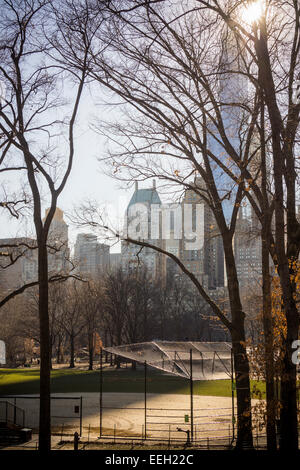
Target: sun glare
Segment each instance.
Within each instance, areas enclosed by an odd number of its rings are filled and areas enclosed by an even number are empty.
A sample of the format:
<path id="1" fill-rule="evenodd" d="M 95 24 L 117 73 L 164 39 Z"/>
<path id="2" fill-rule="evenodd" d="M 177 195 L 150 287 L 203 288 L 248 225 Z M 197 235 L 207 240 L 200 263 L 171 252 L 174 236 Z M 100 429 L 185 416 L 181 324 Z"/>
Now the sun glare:
<path id="1" fill-rule="evenodd" d="M 251 3 L 246 7 L 244 9 L 242 15 L 243 21 L 244 21 L 249 24 L 250 24 L 254 23 L 258 21 L 262 15 L 263 11 L 263 7 L 262 2 L 261 0 L 258 0 Z"/>

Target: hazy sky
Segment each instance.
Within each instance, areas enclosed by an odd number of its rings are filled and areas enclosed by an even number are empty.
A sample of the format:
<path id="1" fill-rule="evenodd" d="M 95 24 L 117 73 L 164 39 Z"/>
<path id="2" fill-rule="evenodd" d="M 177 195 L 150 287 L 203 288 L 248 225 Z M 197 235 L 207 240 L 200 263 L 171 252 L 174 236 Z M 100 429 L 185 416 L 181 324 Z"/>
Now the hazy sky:
<path id="1" fill-rule="evenodd" d="M 113 220 L 118 220 L 122 225 L 126 207 L 134 191 L 134 182 L 130 189 L 125 189 L 125 185 L 104 174 L 104 166 L 96 158 L 104 156 L 107 145 L 107 139 L 97 134 L 89 127 L 95 116 L 121 119 L 120 109 L 113 106 L 94 105 L 97 98 L 93 99 L 88 91 L 81 102 L 79 118 L 75 134 L 75 156 L 72 171 L 65 188 L 58 201 L 58 206 L 65 212 L 70 213 L 75 206 L 88 199 L 95 200 L 100 204 L 108 207 L 110 215 L 113 214 Z M 6 217 L 1 211 L 0 238 L 23 236 L 34 236 L 34 229 L 30 217 L 27 222 L 23 219 L 19 221 Z M 92 231 L 87 227 L 79 229 L 71 225 L 70 221 L 66 220 L 69 226 L 69 238 L 71 246 L 75 243 L 76 235 L 80 232 L 87 232 Z M 152 187 L 151 181 L 139 185 L 139 187 Z M 120 251 L 120 246 L 116 245 L 112 247 L 113 252 Z M 20 178 L 20 173 L 15 176 L 17 185 Z M 47 203 L 42 209 L 46 209 Z"/>
<path id="2" fill-rule="evenodd" d="M 106 139 L 98 135 L 89 128 L 89 123 L 95 113 L 101 115 L 103 108 L 94 106 L 89 97 L 85 96 L 80 109 L 80 126 L 77 126 L 75 144 L 75 156 L 73 168 L 70 176 L 65 188 L 58 201 L 58 205 L 64 212 L 71 212 L 73 207 L 79 204 L 84 200 L 89 199 L 97 200 L 99 203 L 112 205 L 119 210 L 120 217 L 122 217 L 134 189 L 125 190 L 120 188 L 120 183 L 105 175 L 96 157 L 103 156 L 105 151 Z M 28 235 L 32 235 L 32 229 L 31 222 L 20 221 L 16 221 L 4 216 L 3 210 L 1 215 L 0 238 Z M 69 236 L 71 244 L 75 242 L 76 234 L 81 231 L 88 232 L 88 228 L 79 230 L 69 225 Z M 113 251 L 118 251 L 118 247 L 114 247 Z M 21 178 L 18 174 L 16 178 Z"/>

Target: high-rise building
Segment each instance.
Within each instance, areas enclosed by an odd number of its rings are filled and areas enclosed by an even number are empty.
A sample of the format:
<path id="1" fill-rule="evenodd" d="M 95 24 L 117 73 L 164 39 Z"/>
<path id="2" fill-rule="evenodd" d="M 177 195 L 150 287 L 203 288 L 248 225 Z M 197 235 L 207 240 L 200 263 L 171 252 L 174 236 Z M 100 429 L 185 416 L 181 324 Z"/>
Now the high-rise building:
<path id="1" fill-rule="evenodd" d="M 110 270 L 113 271 L 117 271 L 121 266 L 122 262 L 122 258 L 121 253 L 110 253 L 109 258 L 109 262 Z"/>
<path id="2" fill-rule="evenodd" d="M 261 239 L 259 226 L 259 222 L 252 209 L 248 207 L 244 210 L 240 209 L 236 226 L 236 230 L 234 238 L 234 249 L 237 272 L 240 287 L 242 288 L 251 285 L 258 285 L 261 280 L 262 274 L 261 245 Z"/>
<path id="3" fill-rule="evenodd" d="M 147 242 L 152 245 L 162 247 L 161 234 L 157 237 L 153 237 L 153 209 L 156 205 L 158 209 L 161 205 L 161 201 L 156 189 L 155 181 L 154 180 L 152 188 L 138 189 L 138 182 L 135 183 L 135 190 L 126 210 L 125 219 L 125 224 L 124 233 L 130 238 Z M 122 241 L 121 245 L 122 265 L 124 269 L 144 265 L 148 270 L 151 276 L 155 278 L 164 277 L 165 267 L 165 256 L 148 247 L 142 247 L 126 241 Z"/>
<path id="4" fill-rule="evenodd" d="M 64 219 L 64 214 L 62 210 L 57 207 L 54 214 L 50 227 L 48 238 L 48 271 L 50 274 L 65 273 L 69 271 L 70 267 L 70 252 L 68 244 L 68 226 Z M 47 209 L 43 221 L 45 221 L 50 209 Z"/>
<path id="5" fill-rule="evenodd" d="M 222 35 L 221 54 L 218 65 L 220 70 L 217 96 L 219 113 L 226 136 L 228 142 L 237 154 L 240 154 L 243 149 L 242 137 L 243 131 L 241 122 L 247 123 L 247 116 L 243 108 L 242 104 L 247 102 L 248 86 L 246 75 L 241 73 L 244 68 L 234 34 L 229 28 Z M 225 218 L 229 223 L 232 213 L 236 191 L 236 184 L 230 176 L 218 165 L 211 158 L 211 166 L 218 193 L 221 199 Z M 208 150 L 218 158 L 224 166 L 237 176 L 240 174 L 240 168 L 231 158 L 228 154 L 225 147 L 223 137 L 220 133 L 220 127 L 211 121 L 208 125 L 209 129 L 207 140 Z M 219 122 L 217 118 L 215 122 Z"/>
<path id="6" fill-rule="evenodd" d="M 187 189 L 182 202 L 183 212 L 183 227 L 186 225 L 184 219 L 187 215 L 186 206 L 189 206 L 192 214 L 192 230 L 198 240 L 194 248 L 185 232 L 180 245 L 180 258 L 189 271 L 193 273 L 204 286 L 209 289 L 214 289 L 224 286 L 224 257 L 222 240 L 212 211 L 209 206 L 197 192 L 192 189 Z M 196 177 L 193 185 L 200 193 L 205 190 L 205 184 L 202 178 Z"/>
<path id="7" fill-rule="evenodd" d="M 6 292 L 19 288 L 24 284 L 35 280 L 37 276 L 37 252 L 35 240 L 25 237 L 21 237 L 19 238 L 9 238 L 0 240 L 0 245 L 8 245 L 0 251 L 4 254 L 0 257 L 0 287 L 1 291 Z"/>
<path id="8" fill-rule="evenodd" d="M 99 243 L 96 235 L 88 233 L 82 233 L 77 236 L 75 247 L 74 256 L 77 272 L 86 277 L 96 278 L 103 272 L 109 268 L 110 258 L 109 252 L 110 248 L 109 245 Z"/>
<path id="9" fill-rule="evenodd" d="M 38 279 L 38 252 L 36 239 L 26 237 L 1 239 L 0 244 L 5 245 L 12 245 L 4 250 L 11 254 L 13 259 L 18 258 L 16 262 L 5 268 L 9 259 L 5 256 L 0 257 L 0 263 L 2 267 L 0 270 L 0 287 L 4 290 L 12 290 L 17 288 L 24 284 L 37 281 Z M 48 239 L 48 269 L 49 275 L 66 273 L 70 270 L 68 239 L 68 227 L 63 218 L 63 211 L 57 208 L 50 227 Z M 45 218 L 50 210 L 47 209 Z"/>

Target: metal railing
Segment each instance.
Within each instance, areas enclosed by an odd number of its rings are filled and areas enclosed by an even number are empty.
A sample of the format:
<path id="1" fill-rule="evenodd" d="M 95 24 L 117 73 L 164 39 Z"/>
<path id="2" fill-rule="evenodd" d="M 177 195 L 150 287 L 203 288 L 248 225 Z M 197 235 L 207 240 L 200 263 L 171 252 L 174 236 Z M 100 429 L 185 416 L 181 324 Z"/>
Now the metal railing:
<path id="1" fill-rule="evenodd" d="M 12 403 L 8 401 L 1 400 L 0 403 L 0 421 L 1 423 L 18 425 L 24 427 L 25 425 L 25 410 L 19 407 L 14 403 Z"/>
<path id="2" fill-rule="evenodd" d="M 51 396 L 51 417 L 60 423 L 64 425 L 66 420 L 77 421 L 78 423 L 79 434 L 82 435 L 83 419 L 83 396 L 69 396 Z M 25 421 L 25 410 L 17 406 L 16 405 L 17 400 L 23 402 L 22 405 L 27 410 L 26 425 L 37 430 L 38 426 L 39 407 L 38 403 L 41 398 L 37 395 L 2 395 L 0 399 L 6 398 L 10 400 L 14 400 L 14 404 L 10 402 L 10 405 L 15 406 L 15 410 L 22 410 L 24 413 L 24 423 Z M 58 402 L 68 403 L 68 406 L 62 408 L 61 413 L 57 409 L 54 413 L 55 409 L 52 405 L 53 401 Z M 36 406 L 28 407 L 26 402 L 36 402 Z M 72 409 L 69 402 L 73 403 L 75 401 L 76 406 Z M 0 423 L 1 421 L 1 406 L 0 408 Z M 0 404 L 5 402 L 0 401 Z M 5 416 L 6 409 L 4 413 Z"/>

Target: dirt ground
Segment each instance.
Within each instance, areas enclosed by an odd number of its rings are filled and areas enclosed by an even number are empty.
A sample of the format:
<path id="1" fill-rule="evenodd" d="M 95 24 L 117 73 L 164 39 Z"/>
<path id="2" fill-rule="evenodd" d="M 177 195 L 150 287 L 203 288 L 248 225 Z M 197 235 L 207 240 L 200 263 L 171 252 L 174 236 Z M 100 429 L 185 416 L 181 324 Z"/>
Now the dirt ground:
<path id="1" fill-rule="evenodd" d="M 147 437 L 153 440 L 186 440 L 187 435 L 184 431 L 191 430 L 191 412 L 189 395 L 167 394 L 147 394 L 147 410 L 145 418 L 144 395 L 139 393 L 103 393 L 102 436 L 114 439 L 125 437 L 138 439 Z M 82 430 L 81 434 L 84 439 L 94 439 L 100 435 L 100 398 L 98 393 L 86 393 L 81 395 L 73 393 L 66 396 L 62 394 L 52 395 L 51 405 L 52 423 L 52 434 L 71 437 L 75 431 L 80 432 L 80 401 L 79 397 L 82 396 Z M 200 441 L 209 438 L 218 439 L 225 438 L 229 443 L 233 432 L 232 425 L 232 399 L 227 397 L 193 396 L 193 425 L 194 439 Z M 38 398 L 28 398 L 19 396 L 16 401 L 17 406 L 25 409 L 26 415 L 25 427 L 38 428 L 38 410 L 39 402 Z M 182 431 L 178 431 L 179 427 Z"/>

